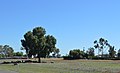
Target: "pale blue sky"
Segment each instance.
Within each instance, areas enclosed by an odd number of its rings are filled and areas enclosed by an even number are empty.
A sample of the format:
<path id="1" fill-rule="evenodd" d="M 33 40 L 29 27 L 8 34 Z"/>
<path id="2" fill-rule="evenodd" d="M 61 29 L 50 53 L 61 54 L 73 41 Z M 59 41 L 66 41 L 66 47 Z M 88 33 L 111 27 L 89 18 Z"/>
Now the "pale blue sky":
<path id="1" fill-rule="evenodd" d="M 34 27 L 41 26 L 45 28 L 48 34 L 54 35 L 54 38 L 55 36 L 57 40 L 57 44 L 56 46 L 61 49 L 61 54 L 67 54 L 69 50 L 78 48 L 83 49 L 84 46 L 86 50 L 88 47 L 93 47 L 93 41 L 102 37 L 106 39 L 107 39 L 110 44 L 115 46 L 116 50 L 120 48 L 120 31 L 119 33 L 120 25 L 120 0 L 0 0 L 0 44 L 5 45 L 3 44 L 7 44 L 14 48 L 16 51 L 20 51 L 21 44 L 20 40 L 22 39 L 24 34 L 28 31 L 33 29 Z"/>

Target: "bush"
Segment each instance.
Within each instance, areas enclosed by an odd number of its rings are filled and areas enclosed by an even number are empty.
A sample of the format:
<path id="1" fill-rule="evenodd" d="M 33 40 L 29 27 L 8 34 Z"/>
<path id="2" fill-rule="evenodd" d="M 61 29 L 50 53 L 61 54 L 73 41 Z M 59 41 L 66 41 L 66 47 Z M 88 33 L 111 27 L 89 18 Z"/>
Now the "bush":
<path id="1" fill-rule="evenodd" d="M 10 64 L 12 62 L 7 62 L 5 61 L 1 64 Z"/>
<path id="2" fill-rule="evenodd" d="M 36 61 L 31 61 L 34 63 L 39 63 Z"/>
<path id="3" fill-rule="evenodd" d="M 99 57 L 95 56 L 91 58 L 94 60 L 109 60 L 109 58 L 107 57 Z"/>
<path id="4" fill-rule="evenodd" d="M 80 57 L 76 57 L 68 56 L 63 56 L 63 59 L 66 60 L 71 60 L 80 59 Z"/>
<path id="5" fill-rule="evenodd" d="M 21 61 L 16 61 L 16 63 L 21 63 Z"/>
<path id="6" fill-rule="evenodd" d="M 25 63 L 32 63 L 32 60 L 25 60 Z"/>

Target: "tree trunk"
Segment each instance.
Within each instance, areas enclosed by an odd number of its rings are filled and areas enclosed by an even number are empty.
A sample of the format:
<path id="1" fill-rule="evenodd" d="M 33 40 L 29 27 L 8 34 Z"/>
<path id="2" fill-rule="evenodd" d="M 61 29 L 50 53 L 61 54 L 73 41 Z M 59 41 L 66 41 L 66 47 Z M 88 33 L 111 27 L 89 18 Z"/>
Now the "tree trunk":
<path id="1" fill-rule="evenodd" d="M 102 59 L 103 57 L 103 48 L 102 50 Z"/>
<path id="2" fill-rule="evenodd" d="M 27 59 L 29 59 L 29 55 L 28 57 L 29 51 L 27 50 L 26 49 Z"/>
<path id="3" fill-rule="evenodd" d="M 99 56 L 99 48 L 98 50 L 98 58 Z"/>
<path id="4" fill-rule="evenodd" d="M 41 63 L 40 54 L 38 54 L 38 63 Z"/>
<path id="5" fill-rule="evenodd" d="M 41 60 L 39 56 L 38 63 L 41 63 Z"/>

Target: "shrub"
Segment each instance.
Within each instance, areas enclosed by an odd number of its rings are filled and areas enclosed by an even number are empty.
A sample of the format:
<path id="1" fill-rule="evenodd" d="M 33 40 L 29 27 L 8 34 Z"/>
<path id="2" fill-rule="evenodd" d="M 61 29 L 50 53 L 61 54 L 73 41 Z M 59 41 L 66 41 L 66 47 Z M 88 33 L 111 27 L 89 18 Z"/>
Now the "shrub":
<path id="1" fill-rule="evenodd" d="M 1 64 L 10 64 L 12 62 L 7 62 L 5 61 Z"/>
<path id="2" fill-rule="evenodd" d="M 67 56 L 63 56 L 63 59 L 66 60 L 71 60 L 80 59 L 80 57 L 75 56 L 77 57 Z"/>
<path id="3" fill-rule="evenodd" d="M 32 60 L 25 60 L 25 63 L 32 63 Z"/>

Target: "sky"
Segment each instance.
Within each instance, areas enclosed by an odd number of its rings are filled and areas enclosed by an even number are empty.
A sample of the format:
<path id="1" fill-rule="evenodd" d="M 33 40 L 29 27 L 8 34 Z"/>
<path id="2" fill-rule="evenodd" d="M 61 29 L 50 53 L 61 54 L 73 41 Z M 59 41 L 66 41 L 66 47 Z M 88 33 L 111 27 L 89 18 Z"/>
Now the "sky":
<path id="1" fill-rule="evenodd" d="M 81 49 L 81 51 L 84 47 L 86 51 L 89 47 L 94 47 L 94 40 L 97 40 L 102 37 L 108 40 L 108 42 L 115 47 L 117 51 L 120 47 L 120 31 L 119 33 L 120 25 L 120 0 L 0 0 L 0 44 L 3 45 L 7 44 L 14 48 L 15 51 L 21 51 L 19 47 L 22 47 L 20 40 L 24 38 L 23 37 L 26 32 L 31 30 L 36 27 L 42 27 L 46 29 L 46 35 L 53 35 L 57 40 L 56 48 L 57 46 L 60 50 L 60 54 L 64 55 L 68 54 L 69 50 L 76 49 Z"/>

